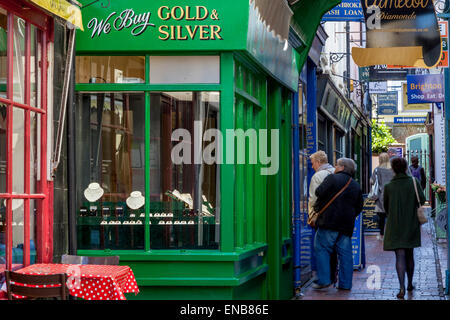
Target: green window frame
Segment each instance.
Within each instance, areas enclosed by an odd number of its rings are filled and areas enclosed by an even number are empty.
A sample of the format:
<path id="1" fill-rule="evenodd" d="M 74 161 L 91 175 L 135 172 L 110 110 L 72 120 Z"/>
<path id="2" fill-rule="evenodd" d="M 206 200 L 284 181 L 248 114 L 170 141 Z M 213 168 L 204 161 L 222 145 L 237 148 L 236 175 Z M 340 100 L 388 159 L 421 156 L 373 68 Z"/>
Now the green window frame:
<path id="1" fill-rule="evenodd" d="M 208 253 L 206 252 L 230 251 L 230 240 L 227 236 L 230 224 L 233 219 L 225 219 L 221 212 L 230 210 L 227 208 L 228 204 L 222 202 L 222 198 L 223 190 L 229 190 L 228 183 L 222 179 L 231 168 L 229 165 L 217 164 L 217 170 L 219 187 L 217 197 L 217 211 L 220 221 L 219 245 L 217 249 L 152 249 L 150 242 L 150 180 L 151 178 L 149 170 L 150 166 L 150 107 L 151 109 L 150 97 L 151 93 L 156 92 L 219 92 L 220 96 L 219 121 L 219 128 L 230 128 L 230 122 L 227 116 L 223 116 L 224 105 L 228 103 L 225 92 L 232 88 L 232 84 L 224 79 L 230 80 L 230 72 L 226 70 L 229 69 L 232 62 L 230 58 L 231 54 L 227 53 L 207 52 L 209 53 L 186 53 L 182 52 L 175 54 L 147 54 L 143 55 L 135 54 L 126 54 L 117 56 L 145 56 L 145 83 L 75 83 L 75 91 L 78 93 L 114 92 L 129 93 L 144 93 L 145 99 L 145 197 L 144 250 L 104 250 L 119 253 L 132 251 L 135 252 L 147 252 L 156 251 L 160 254 L 176 254 L 189 251 Z M 220 56 L 220 78 L 221 80 L 219 84 L 150 84 L 150 56 L 157 55 L 161 56 L 212 55 Z M 95 250 L 84 249 L 78 250 L 81 254 L 97 251 Z M 111 56 L 111 54 L 105 55 L 101 55 L 97 54 L 96 56 Z"/>

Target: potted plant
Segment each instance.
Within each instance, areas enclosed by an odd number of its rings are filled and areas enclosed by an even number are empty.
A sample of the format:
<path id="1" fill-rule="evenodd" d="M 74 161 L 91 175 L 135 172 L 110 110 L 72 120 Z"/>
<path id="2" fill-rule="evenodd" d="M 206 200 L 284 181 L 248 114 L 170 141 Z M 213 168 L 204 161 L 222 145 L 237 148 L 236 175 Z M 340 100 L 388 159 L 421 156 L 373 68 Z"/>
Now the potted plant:
<path id="1" fill-rule="evenodd" d="M 438 184 L 439 183 L 434 182 L 431 186 L 433 192 L 436 193 L 436 194 L 438 198 L 441 203 L 445 203 L 446 201 L 446 186 Z"/>

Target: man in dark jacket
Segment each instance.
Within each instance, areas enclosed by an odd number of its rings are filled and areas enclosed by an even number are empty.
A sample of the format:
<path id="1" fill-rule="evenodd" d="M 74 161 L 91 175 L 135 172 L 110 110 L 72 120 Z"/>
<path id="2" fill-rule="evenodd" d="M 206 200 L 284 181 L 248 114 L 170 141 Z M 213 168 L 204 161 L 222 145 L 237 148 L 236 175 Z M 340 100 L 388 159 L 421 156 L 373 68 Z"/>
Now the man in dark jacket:
<path id="1" fill-rule="evenodd" d="M 419 165 L 419 160 L 418 156 L 412 156 L 411 159 L 411 164 L 409 167 L 410 172 L 411 176 L 412 176 L 418 179 L 423 191 L 426 187 L 426 177 L 425 173 L 424 168 Z"/>
<path id="2" fill-rule="evenodd" d="M 317 280 L 312 286 L 317 289 L 324 288 L 330 285 L 330 255 L 334 247 L 338 253 L 339 267 L 339 280 L 338 289 L 345 289 L 350 290 L 352 286 L 353 263 L 352 250 L 352 243 L 351 239 L 353 234 L 355 220 L 362 210 L 363 206 L 363 200 L 362 191 L 359 184 L 355 181 L 352 178 L 356 170 L 356 164 L 352 159 L 342 158 L 337 160 L 335 174 L 327 176 L 323 182 L 316 190 L 317 201 L 316 202 L 315 210 L 319 211 L 350 181 L 349 185 L 345 189 L 328 207 L 318 218 L 316 224 L 318 228 L 315 237 L 314 243 L 317 265 Z"/>

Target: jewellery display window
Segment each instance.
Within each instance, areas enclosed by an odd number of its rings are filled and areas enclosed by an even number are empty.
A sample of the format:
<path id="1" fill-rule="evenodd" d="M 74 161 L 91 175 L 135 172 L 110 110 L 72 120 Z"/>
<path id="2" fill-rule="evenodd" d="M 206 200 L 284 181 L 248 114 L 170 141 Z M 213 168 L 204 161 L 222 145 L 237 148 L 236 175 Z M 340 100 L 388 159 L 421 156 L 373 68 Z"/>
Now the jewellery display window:
<path id="1" fill-rule="evenodd" d="M 217 148 L 218 141 L 213 139 L 209 142 L 202 141 L 205 133 L 218 128 L 219 92 L 157 92 L 151 93 L 150 130 L 150 244 L 150 249 L 217 249 L 219 244 L 219 218 L 216 212 L 218 189 L 218 180 L 217 162 L 206 160 L 207 155 L 215 157 L 217 150 L 205 154 L 209 147 Z M 205 152 L 201 160 L 195 162 L 196 155 L 199 145 Z M 182 152 L 178 152 L 180 145 L 183 145 Z M 181 164 L 178 158 L 184 158 Z M 180 135 L 172 133 L 181 131 Z"/>
<path id="2" fill-rule="evenodd" d="M 146 124 L 145 93 L 78 92 L 77 97 L 76 133 L 77 205 L 78 211 L 77 226 L 78 250 L 142 250 L 146 248 L 146 239 L 150 249 L 217 249 L 219 245 L 219 231 L 218 198 L 219 178 L 217 161 L 218 137 L 218 117 L 220 96 L 218 92 L 150 92 L 149 100 L 150 110 Z M 135 193 L 145 198 L 145 204 L 136 209 L 131 209 L 129 200 Z M 146 135 L 149 143 L 148 158 L 146 158 Z M 211 131 L 215 132 L 209 140 L 205 138 Z M 203 150 L 198 161 L 199 150 Z M 96 197 L 95 190 L 100 192 Z"/>
<path id="3" fill-rule="evenodd" d="M 126 200 L 133 191 L 141 191 L 144 195 L 145 187 L 145 161 L 144 157 L 145 141 L 145 97 L 143 93 L 77 93 L 77 151 L 76 155 L 77 177 L 77 197 L 78 217 L 77 221 L 78 243 L 78 249 L 144 249 L 144 240 L 145 206 L 135 210 L 130 209 L 126 204 Z M 94 183 L 102 191 L 98 198 L 85 198 L 86 190 Z"/>

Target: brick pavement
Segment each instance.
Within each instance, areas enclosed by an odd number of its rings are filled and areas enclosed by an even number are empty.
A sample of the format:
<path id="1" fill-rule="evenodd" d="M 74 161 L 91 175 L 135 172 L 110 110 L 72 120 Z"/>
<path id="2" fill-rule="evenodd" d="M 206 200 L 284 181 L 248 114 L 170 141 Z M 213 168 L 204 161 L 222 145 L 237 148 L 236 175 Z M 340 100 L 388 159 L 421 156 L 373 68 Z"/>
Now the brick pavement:
<path id="1" fill-rule="evenodd" d="M 297 299 L 306 300 L 397 300 L 396 295 L 399 289 L 399 285 L 395 267 L 395 252 L 383 251 L 383 245 L 382 240 L 377 240 L 375 235 L 365 235 L 366 253 L 366 268 L 360 271 L 355 270 L 353 274 L 353 286 L 351 291 L 338 290 L 332 287 L 324 289 L 318 290 L 313 289 L 310 282 L 303 290 L 303 296 Z M 422 226 L 422 247 L 414 249 L 415 263 L 415 269 L 413 283 L 417 289 L 412 292 L 407 292 L 405 296 L 405 300 L 446 300 L 442 286 L 445 285 L 445 271 L 447 267 L 447 243 L 433 241 L 434 228 L 431 221 Z M 374 270 L 380 270 L 379 285 L 377 289 L 375 282 L 368 279 L 374 280 L 375 275 Z M 436 259 L 435 252 L 439 252 L 438 259 Z M 441 272 L 441 278 L 437 272 L 439 268 Z M 405 280 L 407 285 L 407 279 L 405 274 Z"/>

